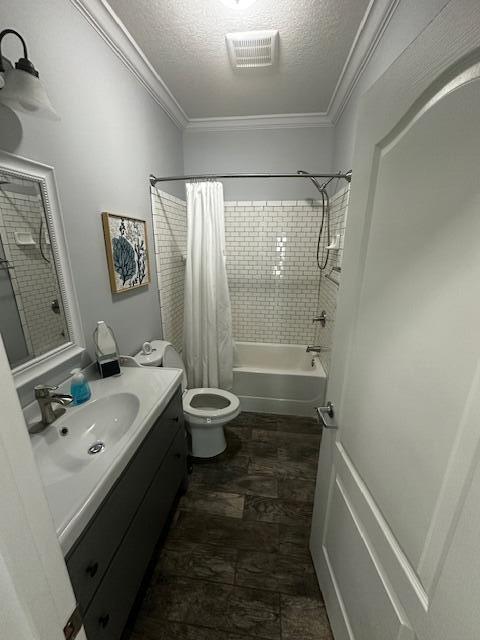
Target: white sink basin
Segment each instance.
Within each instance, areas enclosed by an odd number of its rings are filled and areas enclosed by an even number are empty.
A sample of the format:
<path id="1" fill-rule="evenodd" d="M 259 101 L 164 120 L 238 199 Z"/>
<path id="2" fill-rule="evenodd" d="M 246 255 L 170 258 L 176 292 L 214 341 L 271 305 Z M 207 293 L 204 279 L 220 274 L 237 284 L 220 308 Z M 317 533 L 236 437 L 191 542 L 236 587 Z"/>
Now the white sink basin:
<path id="1" fill-rule="evenodd" d="M 31 436 L 32 447 L 61 545 L 65 554 L 69 551 L 140 445 L 153 424 L 165 408 L 181 381 L 182 373 L 179 369 L 137 367 L 124 367 L 121 376 L 100 380 L 89 380 L 93 395 L 88 402 L 77 407 L 67 407 L 66 413 L 40 433 Z M 39 407 L 35 402 L 24 411 L 27 424 L 32 425 L 39 420 Z M 69 393 L 69 380 L 58 389 L 64 393 Z"/>
<path id="2" fill-rule="evenodd" d="M 94 400 L 85 405 L 72 408 L 43 432 L 36 448 L 36 461 L 45 485 L 65 480 L 65 476 L 76 473 L 82 468 L 95 460 L 95 455 L 101 455 L 120 442 L 132 426 L 138 414 L 140 403 L 139 398 L 131 393 L 120 393 Z"/>

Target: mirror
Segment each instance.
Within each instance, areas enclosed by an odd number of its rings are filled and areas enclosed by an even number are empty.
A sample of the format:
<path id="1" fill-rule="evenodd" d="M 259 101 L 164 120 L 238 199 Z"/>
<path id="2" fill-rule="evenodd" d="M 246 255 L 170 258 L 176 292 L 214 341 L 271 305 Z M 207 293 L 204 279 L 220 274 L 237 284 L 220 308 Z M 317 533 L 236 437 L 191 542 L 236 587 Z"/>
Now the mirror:
<path id="1" fill-rule="evenodd" d="M 70 340 L 50 237 L 42 195 L 38 182 L 9 175 L 0 168 L 0 328 L 10 365 L 13 369 L 56 348 Z"/>
<path id="2" fill-rule="evenodd" d="M 0 151 L 0 330 L 8 358 L 16 380 L 17 389 L 35 378 L 83 353 L 83 339 L 78 309 L 66 246 L 63 224 L 53 171 L 51 167 Z"/>

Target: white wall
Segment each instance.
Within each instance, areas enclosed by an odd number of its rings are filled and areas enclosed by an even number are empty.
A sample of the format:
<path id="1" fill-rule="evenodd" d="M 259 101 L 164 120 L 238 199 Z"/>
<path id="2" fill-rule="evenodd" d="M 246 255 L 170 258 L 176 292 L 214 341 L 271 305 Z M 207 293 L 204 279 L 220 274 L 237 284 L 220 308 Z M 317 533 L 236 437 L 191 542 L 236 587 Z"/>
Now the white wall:
<path id="1" fill-rule="evenodd" d="M 101 211 L 120 212 L 148 219 L 152 269 L 155 264 L 153 252 L 153 236 L 148 174 L 183 173 L 182 134 L 78 11 L 69 0 L 45 0 L 33 3 L 29 0 L 2 0 L 0 7 L 0 25 L 18 30 L 26 40 L 30 56 L 47 86 L 51 99 L 61 117 L 61 122 L 51 122 L 22 115 L 18 117 L 10 110 L 0 106 L 0 148 L 51 165 L 55 168 L 66 229 L 66 233 L 85 333 L 91 348 L 91 336 L 97 320 L 103 319 L 113 326 L 122 352 L 131 354 L 148 338 L 159 337 L 161 330 L 160 311 L 155 277 L 149 287 L 114 297 L 110 291 L 100 215 Z M 19 43 L 12 35 L 4 39 L 4 55 L 17 60 L 21 52 Z"/>
<path id="2" fill-rule="evenodd" d="M 187 130 L 184 134 L 184 156 L 186 173 L 244 172 L 295 172 L 299 169 L 330 172 L 332 168 L 333 142 L 334 127 L 263 129 L 246 131 L 206 132 L 191 132 Z M 226 200 L 290 200 L 317 197 L 318 193 L 308 180 L 256 180 L 258 179 L 224 181 Z"/>
<path id="3" fill-rule="evenodd" d="M 360 100 L 362 95 L 386 70 L 393 62 L 434 18 L 448 2 L 448 0 L 401 0 L 378 46 L 359 80 L 350 100 L 335 128 L 333 162 L 335 167 L 350 167 L 352 162 L 355 134 L 355 129 Z"/>

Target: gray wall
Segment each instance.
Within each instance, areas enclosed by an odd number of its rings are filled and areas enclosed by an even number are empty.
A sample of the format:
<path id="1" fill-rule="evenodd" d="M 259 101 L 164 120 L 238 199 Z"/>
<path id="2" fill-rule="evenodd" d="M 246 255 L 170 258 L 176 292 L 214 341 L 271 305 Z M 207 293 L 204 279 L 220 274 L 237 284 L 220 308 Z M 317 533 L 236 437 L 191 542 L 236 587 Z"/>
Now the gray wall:
<path id="1" fill-rule="evenodd" d="M 330 172 L 332 168 L 334 127 L 263 129 L 250 131 L 206 132 L 184 132 L 184 153 L 186 173 L 244 172 L 294 172 L 299 169 Z M 317 197 L 317 193 L 308 180 L 249 180 L 224 181 L 226 200 L 290 200 Z"/>
<path id="2" fill-rule="evenodd" d="M 361 97 L 368 89 L 434 18 L 448 2 L 447 0 L 401 0 L 378 46 L 363 73 L 352 95 L 347 107 L 336 125 L 333 158 L 335 166 L 350 166 L 352 162 L 355 137 L 355 129 Z"/>
<path id="3" fill-rule="evenodd" d="M 12 111 L 0 106 L 0 148 L 51 165 L 55 168 L 70 254 L 85 334 L 91 350 L 91 336 L 97 320 L 103 319 L 113 326 L 122 352 L 133 353 L 145 339 L 160 336 L 161 328 L 159 303 L 155 276 L 150 287 L 114 297 L 110 292 L 100 214 L 104 210 L 148 219 L 151 250 L 151 268 L 155 269 L 148 174 L 183 173 L 182 134 L 70 2 L 66 0 L 45 0 L 33 3 L 29 0 L 2 0 L 0 7 L 0 25 L 18 30 L 26 40 L 30 56 L 47 86 L 51 99 L 61 117 L 61 122 L 51 122 L 24 115 L 16 116 Z M 20 45 L 12 35 L 4 39 L 4 56 L 18 60 L 21 52 Z"/>

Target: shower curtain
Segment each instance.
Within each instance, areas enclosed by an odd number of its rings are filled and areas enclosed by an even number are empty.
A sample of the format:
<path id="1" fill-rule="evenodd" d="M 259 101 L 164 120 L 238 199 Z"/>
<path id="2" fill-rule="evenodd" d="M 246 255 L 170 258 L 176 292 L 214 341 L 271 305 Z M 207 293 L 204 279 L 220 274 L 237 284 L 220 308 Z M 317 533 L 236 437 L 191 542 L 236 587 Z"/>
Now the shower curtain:
<path id="1" fill-rule="evenodd" d="M 224 204 L 222 183 L 216 182 L 186 183 L 187 203 L 187 255 L 185 279 L 184 322 L 184 341 L 183 356 L 190 388 L 209 387 L 231 390 L 233 379 L 233 347 L 231 309 L 225 261 Z"/>

